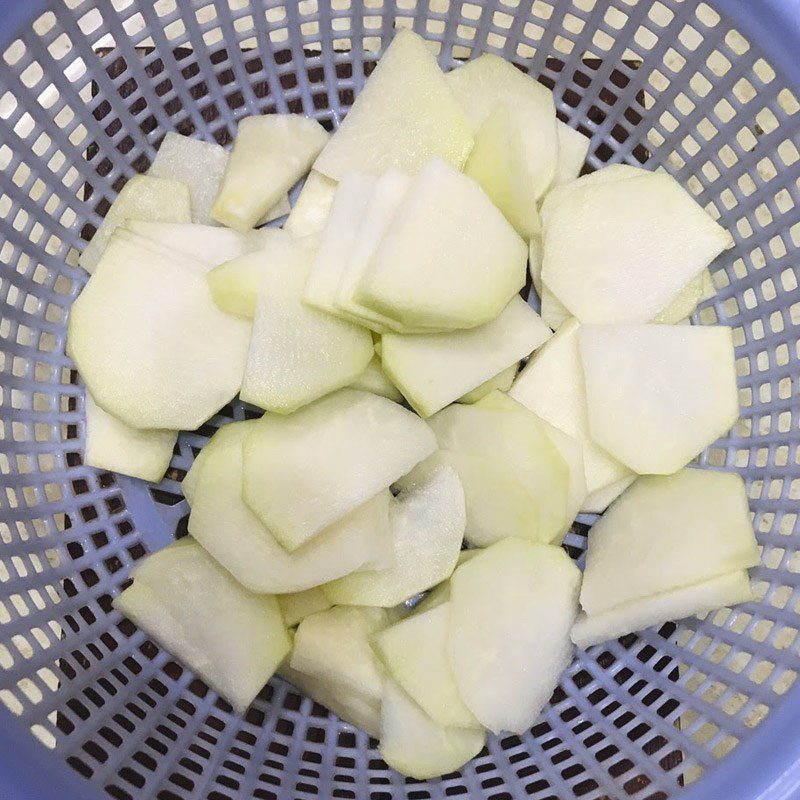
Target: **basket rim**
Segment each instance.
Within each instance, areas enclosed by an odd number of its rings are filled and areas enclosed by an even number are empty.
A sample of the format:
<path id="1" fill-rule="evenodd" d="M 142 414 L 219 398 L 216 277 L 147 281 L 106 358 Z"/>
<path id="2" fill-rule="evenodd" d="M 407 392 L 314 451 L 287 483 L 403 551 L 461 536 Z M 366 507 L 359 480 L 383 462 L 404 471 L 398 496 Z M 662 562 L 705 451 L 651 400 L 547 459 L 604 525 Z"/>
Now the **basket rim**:
<path id="1" fill-rule="evenodd" d="M 679 800 L 705 800 L 724 797 L 737 800 L 800 800 L 800 761 L 794 741 L 800 709 L 800 685 L 796 685 L 780 700 L 776 708 L 731 755 L 721 760 L 695 783 L 679 792 Z M 0 704 L 0 797 L 9 800 L 102 800 L 107 797 L 101 787 L 83 778 L 38 741 L 13 713 Z M 732 23 L 767 55 L 776 72 L 789 88 L 800 94 L 800 60 L 797 55 L 800 38 L 800 0 L 759 0 L 757 10 L 745 0 L 704 0 L 716 11 Z M 36 19 L 54 6 L 56 0 L 0 0 L 0 54 Z M 320 4 L 330 4 L 331 0 L 319 0 Z M 97 0 L 101 5 L 112 0 Z"/>

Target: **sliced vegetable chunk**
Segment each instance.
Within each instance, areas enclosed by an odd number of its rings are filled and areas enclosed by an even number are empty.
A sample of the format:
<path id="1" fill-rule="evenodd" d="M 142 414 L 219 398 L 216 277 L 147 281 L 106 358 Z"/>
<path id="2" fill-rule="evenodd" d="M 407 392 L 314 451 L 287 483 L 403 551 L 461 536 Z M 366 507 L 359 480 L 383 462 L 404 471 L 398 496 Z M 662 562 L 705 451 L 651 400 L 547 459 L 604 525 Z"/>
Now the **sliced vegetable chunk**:
<path id="1" fill-rule="evenodd" d="M 114 606 L 196 672 L 233 706 L 237 713 L 243 713 L 270 678 L 290 649 L 290 643 L 276 599 L 272 596 L 252 593 L 243 587 L 196 543 L 186 538 L 149 557 L 132 574 L 135 583 L 114 600 Z"/>
<path id="2" fill-rule="evenodd" d="M 325 398 L 288 417 L 268 415 L 258 422 L 244 446 L 245 476 L 243 498 L 284 546 L 294 548 L 387 487 L 433 451 L 437 445 L 432 431 L 413 413 L 386 399 L 372 394 L 346 389 Z"/>

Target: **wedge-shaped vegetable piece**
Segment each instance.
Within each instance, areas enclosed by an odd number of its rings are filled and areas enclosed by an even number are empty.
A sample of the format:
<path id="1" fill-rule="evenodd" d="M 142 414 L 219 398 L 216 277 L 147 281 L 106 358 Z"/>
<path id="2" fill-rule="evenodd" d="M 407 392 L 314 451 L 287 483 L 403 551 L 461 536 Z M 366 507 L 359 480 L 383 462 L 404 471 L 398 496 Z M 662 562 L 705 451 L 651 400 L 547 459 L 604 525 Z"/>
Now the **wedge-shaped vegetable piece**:
<path id="1" fill-rule="evenodd" d="M 580 572 L 562 548 L 507 538 L 491 546 L 458 568 L 451 579 L 451 609 L 449 643 L 450 662 L 462 700 L 480 722 L 493 732 L 509 731 L 520 734 L 529 729 L 556 688 L 561 673 L 571 659 L 570 631 L 577 613 Z"/>
<path id="2" fill-rule="evenodd" d="M 588 495 L 583 502 L 581 506 L 581 511 L 585 513 L 601 513 L 621 494 L 632 484 L 637 477 L 635 474 L 630 473 L 620 480 L 603 487 Z"/>
<path id="3" fill-rule="evenodd" d="M 338 715 L 365 730 L 370 736 L 377 737 L 380 725 L 380 712 L 383 687 L 383 670 L 370 645 L 370 637 L 390 624 L 386 610 L 375 608 L 337 607 L 308 617 L 298 627 L 290 663 L 289 681 L 299 676 L 299 683 L 308 687 L 313 697 L 326 705 Z"/>
<path id="4" fill-rule="evenodd" d="M 508 103 L 501 103 L 491 112 L 476 135 L 475 143 L 464 170 L 465 174 L 477 182 L 522 237 L 527 240 L 533 235 L 538 235 L 542 228 L 536 199 L 543 193 L 551 176 L 541 174 L 542 163 L 539 145 L 530 134 L 530 130 L 541 131 L 544 122 L 539 121 L 535 128 L 531 128 L 524 108 Z M 545 109 L 546 124 L 552 125 L 554 114 L 553 109 Z"/>
<path id="5" fill-rule="evenodd" d="M 509 131 L 515 140 L 508 144 L 518 147 L 521 157 L 516 166 L 527 171 L 526 183 L 533 200 L 540 198 L 548 188 L 554 176 L 558 155 L 555 107 L 551 92 L 531 77 L 517 69 L 513 64 L 494 54 L 484 54 L 447 74 L 447 82 L 458 100 L 467 113 L 480 141 L 480 129 L 500 105 L 512 110 L 512 125 Z M 503 147 L 503 140 L 497 140 L 498 147 Z"/>
<path id="6" fill-rule="evenodd" d="M 482 546 L 509 536 L 517 536 L 538 541 L 550 542 L 562 532 L 566 523 L 569 477 L 566 464 L 536 415 L 529 412 L 512 414 L 492 408 L 482 407 L 480 403 L 473 406 L 452 405 L 429 419 L 441 449 L 463 456 L 479 457 L 491 463 L 482 476 L 473 473 L 477 465 L 473 461 L 469 468 L 473 475 L 463 476 L 469 511 L 466 538 L 470 543 Z M 509 504 L 509 513 L 503 513 L 501 518 L 506 524 L 516 519 L 521 527 L 500 529 L 498 518 L 493 525 L 491 519 L 497 507 L 505 499 Z M 522 506 L 520 488 L 530 496 L 529 504 Z M 487 485 L 478 495 L 468 496 L 483 482 Z M 459 460 L 453 464 L 459 472 L 468 465 Z M 539 512 L 534 517 L 522 509 L 532 509 L 534 503 Z M 500 490 L 504 483 L 507 487 L 503 495 L 491 496 Z"/>
<path id="7" fill-rule="evenodd" d="M 558 155 L 555 174 L 553 182 L 556 185 L 574 180 L 578 177 L 588 154 L 590 139 L 568 125 L 558 120 L 556 124 L 556 129 L 558 145 Z"/>
<path id="8" fill-rule="evenodd" d="M 210 271 L 207 277 L 210 291 L 217 306 L 227 313 L 246 318 L 252 319 L 255 315 L 259 295 L 267 269 L 268 256 L 262 251 L 254 251 L 234 258 L 221 264 Z"/>
<path id="9" fill-rule="evenodd" d="M 586 385 L 590 429 L 593 439 L 632 470 L 640 474 L 672 474 L 685 465 L 732 426 L 739 415 L 735 362 L 731 328 L 724 327 L 654 325 L 615 325 L 611 326 L 582 326 L 579 335 Z"/>
<path id="10" fill-rule="evenodd" d="M 181 181 L 188 186 L 191 198 L 191 218 L 194 223 L 209 225 L 217 225 L 212 215 L 211 210 L 219 190 L 229 158 L 229 152 L 218 144 L 188 137 L 170 130 L 163 139 L 155 159 L 147 173 L 152 176 Z M 267 222 L 285 215 L 290 211 L 288 195 L 284 194 L 264 216 L 261 222 Z"/>
<path id="11" fill-rule="evenodd" d="M 703 582 L 638 599 L 593 616 L 588 616 L 584 613 L 579 615 L 572 629 L 571 638 L 578 647 L 587 647 L 672 620 L 679 620 L 694 614 L 701 614 L 719 608 L 753 600 L 754 597 L 747 570 L 738 570 Z"/>
<path id="12" fill-rule="evenodd" d="M 617 500 L 593 528 L 588 547 L 581 598 L 582 607 L 591 616 L 607 611 L 629 602 L 697 583 L 759 564 L 759 553 L 752 527 L 744 483 L 738 474 L 693 469 L 685 469 L 671 476 L 648 476 L 640 478 Z"/>
<path id="13" fill-rule="evenodd" d="M 532 236 L 529 245 L 529 269 L 534 287 L 540 298 L 540 313 L 543 320 L 551 329 L 556 330 L 570 317 L 570 313 L 548 288 L 542 283 L 541 274 L 543 254 L 543 244 L 539 236 Z"/>
<path id="14" fill-rule="evenodd" d="M 305 240 L 300 244 L 289 234 L 277 228 L 268 228 L 243 238 L 259 247 L 251 247 L 241 255 L 235 256 L 211 270 L 207 276 L 209 287 L 215 302 L 223 311 L 251 319 L 255 314 L 259 295 L 268 275 L 294 269 L 294 265 L 301 256 L 307 255 L 306 248 L 312 246 L 312 240 Z M 227 229 L 213 229 L 224 230 L 237 236 L 243 235 Z"/>
<path id="15" fill-rule="evenodd" d="M 284 224 L 284 229 L 297 236 L 304 236 L 320 232 L 324 229 L 331 207 L 338 183 L 313 169 L 307 177 L 303 186 Z"/>
<path id="16" fill-rule="evenodd" d="M 482 728 L 470 728 L 445 727 L 433 721 L 392 679 L 387 679 L 383 687 L 379 752 L 386 763 L 403 775 L 421 780 L 425 780 L 454 772 L 479 753 L 484 747 L 486 735 Z"/>
<path id="17" fill-rule="evenodd" d="M 468 115 L 472 129 L 477 132 L 496 106 L 503 103 L 536 106 L 542 118 L 542 109 L 552 108 L 552 150 L 555 155 L 555 114 L 552 94 L 548 89 L 502 57 L 492 54 L 484 54 L 445 74 L 445 78 L 456 99 Z"/>
<path id="18" fill-rule="evenodd" d="M 432 608 L 414 613 L 377 634 L 373 639 L 373 646 L 392 677 L 410 697 L 439 726 L 471 727 L 481 727 L 462 701 L 453 677 L 448 655 L 448 642 L 450 611 L 449 601 Z"/>
<path id="19" fill-rule="evenodd" d="M 443 161 L 436 158 L 422 170 L 409 188 L 354 294 L 355 300 L 408 326 L 424 326 L 443 330 L 474 327 L 494 319 L 524 285 L 527 257 L 526 245 L 476 183 Z"/>
<path id="20" fill-rule="evenodd" d="M 190 223 L 176 223 L 135 220 L 128 220 L 123 227 L 129 231 L 152 241 L 171 251 L 179 253 L 200 267 L 202 271 L 207 271 L 260 247 L 260 240 L 223 227 Z"/>
<path id="21" fill-rule="evenodd" d="M 368 211 L 368 204 L 377 179 L 373 176 L 361 173 L 353 173 L 346 176 L 337 187 L 327 222 L 311 268 L 303 298 L 307 304 L 324 311 L 335 312 L 337 295 L 342 276 L 349 262 L 364 216 Z"/>
<path id="22" fill-rule="evenodd" d="M 568 310 L 546 285 L 543 285 L 541 299 L 541 313 L 543 321 L 554 330 L 560 328 L 571 316 Z"/>
<path id="23" fill-rule="evenodd" d="M 305 304 L 302 300 L 316 250 L 315 239 L 304 238 L 280 249 L 286 253 L 286 258 L 266 259 L 240 395 L 241 399 L 270 411 L 286 414 L 354 381 L 364 370 L 374 354 L 373 340 L 368 330 Z"/>
<path id="24" fill-rule="evenodd" d="M 242 439 L 247 428 L 242 428 L 240 422 L 234 422 L 220 427 L 198 453 L 189 470 L 181 483 L 181 489 L 189 505 L 193 505 L 194 501 L 197 483 L 204 464 L 208 457 L 217 450 L 234 443 L 240 446 Z"/>
<path id="25" fill-rule="evenodd" d="M 228 160 L 228 152 L 220 145 L 185 136 L 173 131 L 168 131 L 161 143 L 158 152 L 148 172 L 153 177 L 169 179 L 186 184 L 190 192 L 191 204 L 191 221 L 202 224 L 215 224 L 211 214 L 211 209 L 218 191 Z"/>
<path id="26" fill-rule="evenodd" d="M 402 403 L 404 398 L 401 392 L 389 379 L 382 368 L 381 361 L 376 355 L 370 361 L 362 374 L 351 384 L 350 388 L 373 393 L 387 398 L 398 403 Z"/>
<path id="27" fill-rule="evenodd" d="M 291 208 L 288 192 L 284 192 L 272 207 L 268 209 L 258 224 L 266 224 L 288 215 Z"/>
<path id="28" fill-rule="evenodd" d="M 579 441 L 537 416 L 537 422 L 542 427 L 548 438 L 557 450 L 567 468 L 568 478 L 567 511 L 561 533 L 567 532 L 587 497 L 582 445 Z M 476 405 L 485 408 L 490 408 L 520 414 L 526 419 L 532 413 L 516 400 L 499 391 L 495 391 L 478 401 Z M 558 537 L 554 537 L 549 543 L 558 543 Z"/>
<path id="29" fill-rule="evenodd" d="M 443 467 L 451 467 L 458 475 L 464 491 L 466 516 L 465 540 L 473 545 L 483 546 L 511 535 L 529 539 L 538 539 L 540 510 L 537 499 L 525 484 L 504 461 L 490 456 L 472 454 L 455 450 L 439 450 L 397 482 L 396 487 L 408 488 L 418 485 L 431 471 Z"/>
<path id="30" fill-rule="evenodd" d="M 652 322 L 664 324 L 675 324 L 688 318 L 695 310 L 700 301 L 714 295 L 715 289 L 711 274 L 707 268 L 704 270 L 677 293 L 666 307 L 653 318 Z"/>
<path id="31" fill-rule="evenodd" d="M 347 389 L 323 399 L 289 417 L 265 416 L 254 429 L 244 447 L 245 468 L 244 499 L 283 545 L 293 549 L 386 488 L 436 449 L 435 437 L 426 424 L 411 412 L 384 398 L 368 393 Z"/>
<path id="32" fill-rule="evenodd" d="M 359 171 L 380 174 L 392 168 L 414 173 L 433 157 L 441 157 L 461 168 L 474 142 L 469 122 L 449 89 L 433 54 L 418 34 L 407 30 L 398 32 L 336 132 L 313 165 L 316 170 L 338 181 L 350 172 Z"/>
<path id="33" fill-rule="evenodd" d="M 86 424 L 84 462 L 88 466 L 120 473 L 155 482 L 161 481 L 169 465 L 177 438 L 177 430 L 144 430 L 133 428 L 120 421 L 99 407 L 87 391 L 84 402 Z"/>
<path id="34" fill-rule="evenodd" d="M 198 545 L 190 540 L 182 540 L 150 557 L 133 572 L 134 584 L 115 599 L 114 606 L 187 665 L 232 704 L 237 713 L 243 713 L 270 678 L 290 649 L 290 643 L 276 599 L 271 596 L 254 594 L 241 586 Z"/>
<path id="35" fill-rule="evenodd" d="M 519 363 L 514 363 L 499 373 L 465 394 L 456 401 L 463 404 L 473 404 L 495 391 L 507 392 L 511 387 L 517 374 L 519 367 Z"/>
<path id="36" fill-rule="evenodd" d="M 319 586 L 299 592 L 277 595 L 278 602 L 282 612 L 285 624 L 289 627 L 294 627 L 307 617 L 331 608 L 332 604 Z"/>
<path id="37" fill-rule="evenodd" d="M 69 323 L 69 351 L 98 405 L 131 427 L 153 429 L 194 430 L 234 397 L 240 386 L 246 358 L 249 324 L 219 310 L 213 302 L 203 273 L 177 265 L 174 261 L 120 240 L 106 256 L 72 307 Z"/>
<path id="38" fill-rule="evenodd" d="M 126 220 L 133 219 L 172 222 L 189 222 L 191 218 L 191 205 L 189 189 L 185 184 L 178 181 L 137 174 L 127 182 L 108 211 L 102 223 L 81 254 L 79 264 L 90 273 L 94 271 L 116 227 Z"/>
<path id="39" fill-rule="evenodd" d="M 279 671 L 280 675 L 317 703 L 323 706 L 347 723 L 366 732 L 370 737 L 377 739 L 380 734 L 380 697 L 376 699 L 353 690 L 342 684 L 316 677 L 309 676 L 292 669 L 287 665 L 283 665 Z"/>
<path id="40" fill-rule="evenodd" d="M 642 171 L 636 178 L 585 183 L 580 179 L 550 192 L 543 205 L 542 216 L 545 243 L 542 280 L 573 315 L 583 322 L 596 323 L 648 322 L 665 307 L 676 294 L 732 242 L 731 235 L 715 222 L 672 177 L 666 174 Z"/>
<path id="41" fill-rule="evenodd" d="M 293 669 L 311 676 L 337 682 L 368 693 L 374 697 L 379 697 L 381 692 L 382 670 L 371 648 L 370 637 L 388 626 L 388 616 L 385 609 L 339 606 L 310 616 L 303 620 L 296 633 L 290 665 Z"/>
<path id="42" fill-rule="evenodd" d="M 345 267 L 342 271 L 334 304 L 337 311 L 377 331 L 396 330 L 407 332 L 405 327 L 388 317 L 366 307 L 355 299 L 356 292 L 375 252 L 393 219 L 411 184 L 410 176 L 396 170 L 392 170 L 385 173 L 375 181 Z"/>
<path id="43" fill-rule="evenodd" d="M 516 296 L 495 320 L 470 330 L 447 333 L 410 336 L 386 333 L 382 338 L 382 361 L 385 371 L 418 413 L 424 417 L 430 416 L 528 355 L 542 345 L 552 334 L 539 316 L 521 297 Z"/>
<path id="44" fill-rule="evenodd" d="M 293 184 L 308 171 L 309 167 L 328 139 L 328 134 L 318 122 L 300 115 L 272 114 L 241 119 L 220 188 L 212 209 L 214 219 L 236 230 L 247 231 L 259 222 Z"/>
<path id="45" fill-rule="evenodd" d="M 465 523 L 464 493 L 458 478 L 453 469 L 439 469 L 431 472 L 423 482 L 396 497 L 390 509 L 390 521 L 394 546 L 395 564 L 387 569 L 352 574 L 326 585 L 323 590 L 334 603 L 373 606 L 392 607 L 448 578 L 455 568 L 463 539 Z"/>
<path id="46" fill-rule="evenodd" d="M 229 424 L 215 435 L 203 451 L 208 453 L 199 468 L 191 494 L 192 509 L 189 520 L 189 531 L 238 581 L 253 591 L 268 593 L 285 593 L 305 590 L 359 569 L 391 563 L 393 542 L 388 518 L 389 492 L 383 491 L 319 534 L 313 541 L 291 553 L 286 552 L 242 501 L 242 441 L 260 421 Z"/>
<path id="47" fill-rule="evenodd" d="M 593 442 L 589 434 L 584 377 L 578 346 L 578 324 L 576 320 L 570 320 L 561 326 L 553 337 L 540 349 L 519 374 L 509 394 L 540 417 L 583 443 L 587 490 L 591 493 L 625 478 L 631 472 Z"/>

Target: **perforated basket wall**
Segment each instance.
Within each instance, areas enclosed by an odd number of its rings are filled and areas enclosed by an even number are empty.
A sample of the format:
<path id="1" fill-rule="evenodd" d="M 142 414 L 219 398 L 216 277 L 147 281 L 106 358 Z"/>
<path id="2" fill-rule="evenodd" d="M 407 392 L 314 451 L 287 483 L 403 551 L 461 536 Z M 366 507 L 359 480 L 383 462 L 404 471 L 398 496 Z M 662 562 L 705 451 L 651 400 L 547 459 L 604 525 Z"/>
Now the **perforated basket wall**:
<path id="1" fill-rule="evenodd" d="M 343 0 L 178 2 L 40 1 L 5 5 L 24 20 L 0 58 L 0 638 L 0 698 L 12 715 L 0 718 L 4 731 L 37 737 L 50 764 L 67 763 L 90 782 L 83 797 L 181 799 L 424 798 L 673 798 L 707 773 L 733 769 L 737 744 L 771 736 L 771 720 L 781 704 L 795 704 L 799 611 L 797 337 L 800 308 L 795 250 L 800 231 L 798 200 L 800 104 L 769 58 L 707 4 L 674 0 L 496 0 Z M 730 324 L 735 330 L 743 417 L 734 431 L 702 456 L 703 465 L 739 471 L 746 477 L 763 559 L 754 574 L 760 601 L 578 653 L 540 722 L 526 736 L 497 739 L 459 774 L 429 783 L 408 782 L 386 768 L 369 740 L 275 678 L 243 720 L 110 607 L 135 562 L 173 537 L 187 511 L 178 482 L 214 428 L 247 412 L 235 404 L 198 431 L 181 435 L 167 479 L 156 487 L 83 467 L 83 388 L 63 350 L 69 305 L 87 280 L 75 257 L 128 176 L 146 169 L 167 129 L 229 143 L 239 116 L 301 110 L 335 127 L 396 28 L 410 26 L 431 40 L 445 68 L 482 51 L 499 52 L 554 89 L 560 116 L 592 137 L 590 166 L 621 161 L 668 169 L 734 234 L 737 244 L 713 266 L 717 296 L 698 311 L 696 322 Z M 578 558 L 584 544 L 588 517 L 568 535 L 569 550 Z M 13 751 L 0 753 L 4 773 L 16 770 Z"/>

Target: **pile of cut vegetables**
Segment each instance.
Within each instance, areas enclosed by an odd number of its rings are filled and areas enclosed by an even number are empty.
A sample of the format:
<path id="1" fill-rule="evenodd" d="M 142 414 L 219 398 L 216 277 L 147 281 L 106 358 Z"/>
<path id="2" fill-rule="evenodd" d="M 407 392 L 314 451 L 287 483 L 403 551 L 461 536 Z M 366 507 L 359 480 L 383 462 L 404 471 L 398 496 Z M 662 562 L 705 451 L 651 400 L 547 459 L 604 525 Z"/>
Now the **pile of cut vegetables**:
<path id="1" fill-rule="evenodd" d="M 264 415 L 221 427 L 200 452 L 181 485 L 190 507 L 189 535 L 138 563 L 114 605 L 243 713 L 275 672 L 380 742 L 380 754 L 394 769 L 421 780 L 455 771 L 482 750 L 487 731 L 522 733 L 533 725 L 578 648 L 675 619 L 754 599 L 747 570 L 759 561 L 744 484 L 737 474 L 686 467 L 739 418 L 732 330 L 687 324 L 689 315 L 714 288 L 708 267 L 732 239 L 668 174 L 619 164 L 579 177 L 590 141 L 557 119 L 551 92 L 497 55 L 483 55 L 445 74 L 419 35 L 398 33 L 334 135 L 302 116 L 273 114 L 241 119 L 232 149 L 168 133 L 149 171 L 128 181 L 80 258 L 91 277 L 71 310 L 67 348 L 86 385 L 86 464 L 152 481 L 162 479 L 180 431 L 199 428 L 237 395 Z M 582 571 L 560 544 L 580 512 L 605 513 L 591 529 Z M 541 303 L 541 315 L 520 296 L 529 274 Z M 305 179 L 293 206 L 286 192 Z"/>

